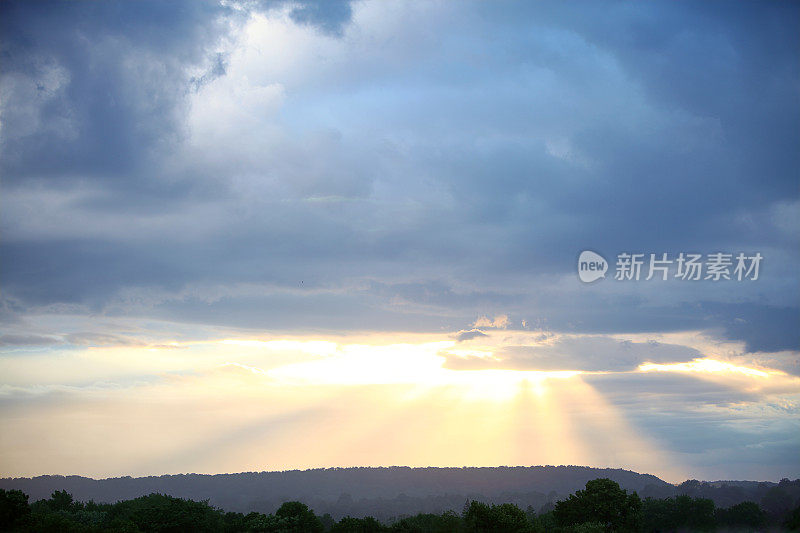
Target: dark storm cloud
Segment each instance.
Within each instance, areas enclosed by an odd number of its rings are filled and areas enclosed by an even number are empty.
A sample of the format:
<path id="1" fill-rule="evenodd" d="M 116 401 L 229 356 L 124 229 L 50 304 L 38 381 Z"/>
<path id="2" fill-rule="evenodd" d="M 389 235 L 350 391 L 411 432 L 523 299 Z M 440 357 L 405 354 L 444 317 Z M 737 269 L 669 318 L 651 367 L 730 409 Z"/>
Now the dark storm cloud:
<path id="1" fill-rule="evenodd" d="M 732 304 L 710 303 L 705 306 L 714 313 L 713 317 L 720 321 L 724 329 L 724 336 L 729 339 L 746 341 L 746 350 L 754 352 L 774 352 L 795 349 L 800 345 L 800 309 L 788 307 L 773 307 L 750 304 Z"/>
<path id="2" fill-rule="evenodd" d="M 737 163 L 744 163 L 728 181 L 728 191 L 742 192 L 746 184 L 752 185 L 768 174 L 771 178 L 757 188 L 759 197 L 796 195 L 796 181 L 792 173 L 800 161 L 797 151 L 790 149 L 800 132 L 800 103 L 792 95 L 800 71 L 796 48 L 790 44 L 798 28 L 798 7 L 791 4 L 769 4 L 752 1 L 726 7 L 712 3 L 693 5 L 664 2 L 647 6 L 618 2 L 602 5 L 589 2 L 583 4 L 579 14 L 573 6 L 554 4 L 522 8 L 535 11 L 541 27 L 558 27 L 578 34 L 589 43 L 612 54 L 614 61 L 658 103 L 676 110 L 685 110 L 696 116 L 714 118 L 730 137 L 729 142 L 742 152 L 735 154 Z M 526 24 L 530 19 L 515 13 L 517 5 L 505 12 L 482 5 L 484 17 L 500 17 L 507 24 Z M 726 203 L 748 201 L 738 193 L 719 199 Z M 566 51 L 560 55 L 550 55 L 550 61 L 567 57 Z M 703 193 L 711 193 L 718 183 L 711 181 L 712 190 L 703 189 Z M 712 180 L 721 176 L 707 176 Z"/>
<path id="3" fill-rule="evenodd" d="M 751 352 L 798 349 L 797 228 L 800 106 L 794 92 L 798 79 L 796 5 L 587 4 L 460 4 L 458 17 L 433 13 L 380 38 L 353 31 L 353 6 L 344 2 L 290 4 L 286 16 L 321 39 L 299 75 L 263 60 L 250 64 L 219 43 L 235 38 L 253 8 L 275 17 L 284 3 L 225 5 L 195 2 L 2 3 L 2 129 L 0 133 L 0 171 L 3 177 L 2 287 L 10 317 L 66 303 L 95 312 L 264 328 L 462 330 L 478 316 L 509 314 L 513 326 L 536 320 L 559 332 L 596 333 L 706 329 L 745 343 Z M 582 286 L 572 276 L 577 252 L 588 247 L 612 258 L 617 252 L 762 251 L 766 256 L 763 278 L 753 284 L 662 284 Z M 216 90 L 241 72 L 256 85 L 252 106 L 242 87 L 228 110 Z M 191 120 L 198 107 L 211 113 L 209 132 L 196 131 Z M 243 283 L 262 287 L 245 295 L 235 288 Z M 325 52 L 343 46 L 347 62 Z M 289 65 L 303 47 L 285 51 Z"/>
<path id="4" fill-rule="evenodd" d="M 179 129 L 181 99 L 185 90 L 182 84 L 184 67 L 201 61 L 205 53 L 204 46 L 215 39 L 221 29 L 215 27 L 220 8 L 205 2 L 106 2 L 92 3 L 48 2 L 5 2 L 2 7 L 3 77 L 14 85 L 5 95 L 7 99 L 3 107 L 2 169 L 6 186 L 28 179 L 45 176 L 51 180 L 98 178 L 108 180 L 108 186 L 128 189 L 145 187 L 154 176 L 133 173 L 142 168 L 155 144 L 172 141 Z"/>
<path id="5" fill-rule="evenodd" d="M 153 197 L 185 193 L 190 183 L 171 191 L 163 182 L 163 171 L 154 160 L 176 146 L 186 134 L 183 123 L 186 92 L 225 73 L 225 58 L 213 50 L 219 39 L 246 15 L 216 2 L 129 2 L 118 0 L 109 2 L 4 2 L 2 6 L 2 76 L 9 82 L 4 92 L 1 169 L 6 187 L 27 179 L 45 177 L 52 180 L 103 179 L 107 188 L 141 192 Z M 336 2 L 337 8 L 317 8 L 302 3 L 294 9 L 308 23 L 332 29 L 341 26 L 349 16 L 348 2 Z M 251 6 L 268 11 L 287 3 L 282 1 L 270 1 Z M 187 69 L 205 67 L 206 71 L 198 76 L 189 76 Z"/>

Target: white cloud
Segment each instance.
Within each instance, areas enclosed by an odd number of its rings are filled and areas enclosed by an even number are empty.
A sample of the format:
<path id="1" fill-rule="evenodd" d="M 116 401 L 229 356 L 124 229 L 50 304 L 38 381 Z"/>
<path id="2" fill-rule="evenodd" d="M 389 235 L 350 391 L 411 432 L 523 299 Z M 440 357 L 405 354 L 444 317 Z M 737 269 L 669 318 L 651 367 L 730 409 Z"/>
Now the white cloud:
<path id="1" fill-rule="evenodd" d="M 473 328 L 480 328 L 482 327 L 503 329 L 508 327 L 510 323 L 508 315 L 502 314 L 496 316 L 492 319 L 484 315 L 475 320 L 473 324 Z"/>

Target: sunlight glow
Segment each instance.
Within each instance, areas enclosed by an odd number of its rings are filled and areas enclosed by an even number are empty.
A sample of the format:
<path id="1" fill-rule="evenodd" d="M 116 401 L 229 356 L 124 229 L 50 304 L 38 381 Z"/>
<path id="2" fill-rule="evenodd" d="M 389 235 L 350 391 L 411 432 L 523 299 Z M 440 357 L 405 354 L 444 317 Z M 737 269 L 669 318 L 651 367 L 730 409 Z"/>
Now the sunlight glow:
<path id="1" fill-rule="evenodd" d="M 742 374 L 748 376 L 755 377 L 768 378 L 772 374 L 781 374 L 775 371 L 767 372 L 747 367 L 734 365 L 730 363 L 704 358 L 702 359 L 696 359 L 690 362 L 663 364 L 646 363 L 639 366 L 639 370 L 645 372 L 653 371 L 662 372 L 695 372 L 713 374 L 721 373 L 734 374 Z"/>
<path id="2" fill-rule="evenodd" d="M 153 345 L 94 347 L 28 356 L 14 364 L 0 362 L 0 373 L 8 368 L 5 396 L 35 395 L 43 399 L 20 416 L 0 424 L 0 433 L 19 445 L 14 459 L 18 473 L 56 472 L 60 462 L 69 459 L 78 468 L 98 476 L 193 471 L 208 472 L 341 466 L 431 465 L 450 466 L 557 464 L 588 464 L 631 468 L 679 480 L 685 471 L 678 455 L 666 453 L 660 444 L 632 424 L 614 398 L 593 387 L 599 376 L 660 372 L 680 373 L 763 394 L 798 390 L 798 379 L 773 369 L 761 370 L 709 358 L 685 362 L 640 364 L 637 371 L 532 370 L 503 367 L 505 346 L 532 346 L 539 342 L 539 333 L 504 331 L 502 337 L 481 337 L 471 342 L 458 342 L 449 334 L 365 334 L 337 337 L 228 338 L 177 342 L 163 338 Z M 54 429 L 75 439 L 75 446 L 47 459 L 45 440 L 33 438 Z M 101 462 L 82 452 L 98 430 L 119 435 Z M 447 364 L 452 356 L 482 358 L 490 368 L 451 368 Z M 120 425 L 131 419 L 148 430 L 143 433 Z"/>
<path id="3" fill-rule="evenodd" d="M 453 340 L 415 344 L 396 344 L 381 346 L 352 344 L 340 345 L 330 357 L 286 365 L 271 369 L 266 374 L 280 382 L 295 384 L 346 385 L 405 384 L 430 387 L 439 386 L 457 388 L 463 397 L 472 399 L 479 398 L 505 401 L 517 394 L 521 386 L 529 386 L 538 395 L 542 394 L 543 382 L 548 379 L 564 379 L 579 375 L 580 371 L 547 371 L 490 369 L 478 370 L 455 370 L 444 368 L 446 358 L 442 355 L 443 349 L 452 354 Z M 492 357 L 492 353 L 483 351 L 483 357 Z"/>
<path id="4" fill-rule="evenodd" d="M 275 350 L 296 351 L 316 355 L 326 356 L 331 355 L 336 352 L 338 346 L 335 342 L 310 340 L 301 341 L 295 340 L 272 340 L 268 341 L 258 340 L 226 339 L 218 342 L 219 344 L 233 346 L 239 346 L 251 348 L 262 348 L 268 350 Z"/>

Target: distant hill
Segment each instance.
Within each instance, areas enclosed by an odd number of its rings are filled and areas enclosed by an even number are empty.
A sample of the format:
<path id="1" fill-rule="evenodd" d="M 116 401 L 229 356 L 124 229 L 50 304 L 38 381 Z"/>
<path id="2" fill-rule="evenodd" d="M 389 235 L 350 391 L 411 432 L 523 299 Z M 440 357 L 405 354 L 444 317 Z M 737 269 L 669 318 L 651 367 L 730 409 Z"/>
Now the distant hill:
<path id="1" fill-rule="evenodd" d="M 524 508 L 531 506 L 537 510 L 583 487 L 588 480 L 606 477 L 643 496 L 665 497 L 675 494 L 678 488 L 654 476 L 620 469 L 605 469 L 576 466 L 535 466 L 531 467 L 436 468 L 389 467 L 385 468 L 339 468 L 211 475 L 189 474 L 137 478 L 127 477 L 96 480 L 79 476 L 40 476 L 32 478 L 1 478 L 0 488 L 24 490 L 33 501 L 48 497 L 55 490 L 67 490 L 79 501 L 113 502 L 157 492 L 195 500 L 208 500 L 211 504 L 226 510 L 272 512 L 284 501 L 300 500 L 312 507 L 318 514 L 329 513 L 335 517 L 372 515 L 383 519 L 421 512 L 460 511 L 468 498 L 490 502 L 512 502 Z M 704 483 L 704 490 L 713 492 L 721 489 Z M 774 484 L 753 484 L 765 490 Z M 692 490 L 698 492 L 697 482 L 693 481 Z M 738 488 L 743 499 L 748 491 Z"/>

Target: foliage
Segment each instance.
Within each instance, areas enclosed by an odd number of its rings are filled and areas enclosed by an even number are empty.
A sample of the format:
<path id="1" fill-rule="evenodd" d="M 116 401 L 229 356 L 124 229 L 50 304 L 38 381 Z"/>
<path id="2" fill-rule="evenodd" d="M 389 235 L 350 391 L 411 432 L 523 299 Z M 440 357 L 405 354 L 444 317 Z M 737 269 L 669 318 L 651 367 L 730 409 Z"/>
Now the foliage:
<path id="1" fill-rule="evenodd" d="M 0 530 L 9 530 L 22 526 L 27 523 L 30 517 L 30 508 L 28 502 L 28 495 L 19 490 L 8 490 L 0 489 Z"/>
<path id="2" fill-rule="evenodd" d="M 391 528 L 391 531 L 397 533 L 448 533 L 460 531 L 462 527 L 462 521 L 460 517 L 450 510 L 440 515 L 428 513 L 429 514 L 419 514 L 413 517 L 406 517 L 394 523 Z"/>
<path id="3" fill-rule="evenodd" d="M 292 501 L 283 503 L 275 513 L 275 517 L 280 521 L 280 527 L 274 531 L 290 533 L 322 533 L 324 528 L 320 520 L 308 506 L 300 502 Z"/>
<path id="4" fill-rule="evenodd" d="M 800 531 L 800 505 L 798 505 L 789 515 L 783 523 L 783 526 L 790 531 Z"/>
<path id="5" fill-rule="evenodd" d="M 359 518 L 345 517 L 332 527 L 331 533 L 378 533 L 388 531 L 388 528 L 372 517 Z"/>
<path id="6" fill-rule="evenodd" d="M 112 525 L 129 529 L 133 526 L 141 530 L 157 532 L 179 532 L 183 531 L 212 532 L 221 530 L 224 522 L 222 512 L 209 506 L 207 502 L 197 502 L 160 494 L 153 494 L 127 501 L 119 502 L 111 507 L 106 515 L 105 524 Z"/>
<path id="7" fill-rule="evenodd" d="M 716 525 L 720 527 L 734 528 L 735 527 L 745 527 L 751 529 L 758 529 L 764 526 L 767 520 L 767 514 L 756 502 L 742 502 L 725 509 L 716 509 L 714 514 Z"/>
<path id="8" fill-rule="evenodd" d="M 514 504 L 506 503 L 498 505 L 490 505 L 476 501 L 472 501 L 464 514 L 463 518 L 466 531 L 473 532 L 506 532 L 511 533 L 532 531 L 530 522 L 524 512 Z"/>
<path id="9" fill-rule="evenodd" d="M 606 478 L 587 481 L 585 490 L 580 490 L 566 499 L 557 503 L 553 512 L 555 519 L 560 526 L 574 526 L 586 523 L 598 523 L 603 525 L 606 531 L 638 531 L 641 519 L 642 502 L 636 493 L 629 494 L 615 482 Z"/>
<path id="10" fill-rule="evenodd" d="M 655 531 L 663 529 L 670 531 L 680 530 L 703 531 L 712 531 L 716 525 L 714 501 L 703 498 L 695 498 L 685 495 L 681 495 L 674 498 L 657 499 L 647 498 L 643 505 L 644 527 L 645 531 Z M 736 516 L 737 511 L 733 511 L 732 517 Z"/>

